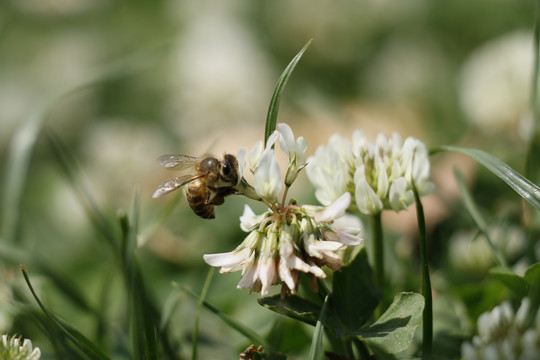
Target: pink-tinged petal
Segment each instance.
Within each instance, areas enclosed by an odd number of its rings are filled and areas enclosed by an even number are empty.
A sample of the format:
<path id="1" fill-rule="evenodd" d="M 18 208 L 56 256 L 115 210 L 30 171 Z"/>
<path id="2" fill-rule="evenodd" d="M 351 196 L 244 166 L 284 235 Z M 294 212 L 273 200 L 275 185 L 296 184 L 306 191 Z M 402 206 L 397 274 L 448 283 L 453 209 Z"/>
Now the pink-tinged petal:
<path id="1" fill-rule="evenodd" d="M 323 237 L 328 241 L 333 241 L 341 243 L 347 246 L 357 246 L 362 244 L 364 240 L 360 237 L 343 231 L 335 231 L 327 230 L 323 229 Z"/>
<path id="2" fill-rule="evenodd" d="M 270 286 L 274 283 L 276 279 L 276 275 L 275 262 L 273 258 L 268 258 L 264 260 L 259 264 L 259 278 L 262 284 L 261 295 L 264 296 L 268 295 L 270 288 Z"/>
<path id="3" fill-rule="evenodd" d="M 247 268 L 246 268 L 240 281 L 237 285 L 238 290 L 239 289 L 246 289 L 251 288 L 257 279 L 258 277 L 258 267 L 256 264 L 252 264 Z"/>
<path id="4" fill-rule="evenodd" d="M 340 269 L 344 264 L 342 260 L 339 256 L 334 253 L 330 252 L 324 252 L 323 254 L 323 258 L 322 260 L 324 264 L 334 271 L 336 271 Z"/>
<path id="5" fill-rule="evenodd" d="M 348 192 L 346 192 L 337 199 L 323 210 L 315 214 L 315 219 L 320 222 L 329 222 L 344 215 L 345 211 L 349 207 L 351 200 L 351 194 Z"/>
<path id="6" fill-rule="evenodd" d="M 278 265 L 278 271 L 279 277 L 287 286 L 291 291 L 296 288 L 296 283 L 291 272 L 291 270 L 287 264 L 285 259 L 281 258 Z"/>
<path id="7" fill-rule="evenodd" d="M 315 265 L 311 265 L 309 271 L 311 273 L 317 277 L 320 278 L 326 278 L 326 274 L 324 272 L 319 266 Z"/>
<path id="8" fill-rule="evenodd" d="M 346 248 L 346 245 L 340 242 L 332 241 L 325 241 L 315 240 L 310 246 L 310 248 L 314 248 L 318 251 L 335 251 L 342 250 Z"/>
<path id="9" fill-rule="evenodd" d="M 248 258 L 251 250 L 249 248 L 245 248 L 237 252 L 232 252 L 212 254 L 207 254 L 203 255 L 203 258 L 206 263 L 212 266 L 219 267 L 217 266 L 230 267 L 235 266 L 239 264 Z"/>
<path id="10" fill-rule="evenodd" d="M 287 266 L 291 269 L 298 270 L 304 272 L 308 272 L 310 268 L 308 264 L 298 257 L 294 255 L 291 256 L 285 259 L 285 262 Z"/>

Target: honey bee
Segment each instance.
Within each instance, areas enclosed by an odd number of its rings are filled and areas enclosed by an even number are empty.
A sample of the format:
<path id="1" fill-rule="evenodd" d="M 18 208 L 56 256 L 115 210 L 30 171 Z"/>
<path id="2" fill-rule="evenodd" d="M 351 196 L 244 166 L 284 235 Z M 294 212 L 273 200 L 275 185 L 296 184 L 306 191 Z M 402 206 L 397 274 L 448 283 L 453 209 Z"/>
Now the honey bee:
<path id="1" fill-rule="evenodd" d="M 192 168 L 192 173 L 168 180 L 158 186 L 158 187 L 151 197 L 156 198 L 176 190 L 186 185 L 185 194 L 189 205 L 195 214 L 202 218 L 209 219 L 215 218 L 215 206 L 223 204 L 226 196 L 233 194 L 237 191 L 236 188 L 240 180 L 238 172 L 238 162 L 235 156 L 226 153 L 222 161 L 212 156 L 202 158 L 187 155 L 173 154 L 161 156 L 156 160 L 167 169 L 177 169 Z"/>

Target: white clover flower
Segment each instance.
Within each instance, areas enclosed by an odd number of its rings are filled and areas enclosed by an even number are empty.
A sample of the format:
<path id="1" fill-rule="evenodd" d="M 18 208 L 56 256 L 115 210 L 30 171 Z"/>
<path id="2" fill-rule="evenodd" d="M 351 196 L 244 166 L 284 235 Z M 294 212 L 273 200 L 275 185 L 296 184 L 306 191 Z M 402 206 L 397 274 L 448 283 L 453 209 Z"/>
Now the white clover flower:
<path id="1" fill-rule="evenodd" d="M 324 205 L 328 205 L 347 191 L 354 193 L 354 183 L 353 179 L 354 173 L 354 157 L 352 151 L 351 145 L 347 140 L 342 138 L 337 135 L 331 135 L 327 148 L 320 146 L 315 150 L 315 155 L 309 158 L 306 170 L 309 179 L 316 189 L 316 197 L 319 202 Z"/>
<path id="2" fill-rule="evenodd" d="M 535 320 L 531 327 L 525 328 L 525 319 L 530 307 L 530 299 L 524 298 L 518 311 L 514 312 L 509 302 L 505 302 L 493 309 L 492 311 L 484 313 L 478 318 L 478 335 L 474 336 L 471 342 L 462 343 L 461 350 L 462 357 L 466 360 L 497 359 L 533 360 L 538 358 L 538 354 L 540 354 L 540 312 L 537 312 Z"/>
<path id="3" fill-rule="evenodd" d="M 327 148 L 319 147 L 316 151 L 314 156 L 308 159 L 307 174 L 309 179 L 316 188 L 316 197 L 323 204 L 327 204 L 334 200 L 346 191 L 353 193 L 355 202 L 351 205 L 357 208 L 363 214 L 376 214 L 385 209 L 392 209 L 396 212 L 405 209 L 414 202 L 413 183 L 420 196 L 425 195 L 432 191 L 433 185 L 429 178 L 429 162 L 427 150 L 424 144 L 415 138 L 409 137 L 402 143 L 400 136 L 395 132 L 390 139 L 382 134 L 378 135 L 374 143 L 368 142 L 361 132 L 357 130 L 352 135 L 352 143 L 335 135 L 331 137 Z"/>
<path id="4" fill-rule="evenodd" d="M 10 336 L 6 334 L 2 334 L 2 340 L 0 344 L 0 359 L 19 360 L 37 360 L 41 357 L 41 353 L 39 348 L 33 348 L 31 340 L 25 339 L 24 340 L 20 337 L 15 335 Z"/>
<path id="5" fill-rule="evenodd" d="M 282 284 L 282 295 L 297 292 L 299 273 L 307 274 L 312 289 L 316 290 L 316 278 L 327 277 L 322 267 L 326 265 L 334 271 L 345 265 L 336 252 L 350 246 L 360 245 L 364 240 L 360 237 L 361 227 L 357 218 L 352 223 L 345 213 L 352 200 L 350 193 L 345 192 L 327 207 L 299 205 L 293 201 L 285 202 L 288 189 L 306 164 L 305 152 L 307 147 L 303 136 L 295 139 L 292 131 L 288 125 L 278 124 L 277 129 L 269 138 L 265 146 L 259 141 L 251 150 L 248 157 L 250 170 L 253 174 L 254 184 L 250 185 L 243 178 L 242 185 L 242 193 L 251 198 L 261 200 L 267 205 L 269 210 L 258 216 L 246 205 L 240 220 L 242 230 L 249 233 L 245 239 L 235 250 L 225 253 L 204 255 L 204 260 L 211 266 L 221 267 L 220 273 L 228 273 L 242 270 L 242 277 L 237 287 L 241 289 L 250 289 L 265 296 L 269 294 L 271 286 Z M 281 178 L 281 171 L 276 160 L 274 143 L 278 140 L 282 151 L 287 155 L 289 160 L 285 178 Z"/>
<path id="6" fill-rule="evenodd" d="M 277 202 L 277 197 L 282 188 L 281 171 L 273 150 L 271 149 L 266 149 L 262 154 L 258 162 L 257 167 L 254 173 L 254 185 L 256 193 L 263 199 L 271 203 Z"/>
<path id="7" fill-rule="evenodd" d="M 344 249 L 348 246 L 361 245 L 363 240 L 360 236 L 360 228 L 357 224 L 346 226 L 339 220 L 343 217 L 351 199 L 350 193 L 346 193 L 333 204 L 327 207 L 289 205 L 279 214 L 269 212 L 257 217 L 247 205 L 241 218 L 243 230 L 252 229 L 242 244 L 231 252 L 225 253 L 204 255 L 204 259 L 210 266 L 221 266 L 221 274 L 241 270 L 243 275 L 237 287 L 241 289 L 249 288 L 253 291 L 260 292 L 264 296 L 268 295 L 272 285 L 282 284 L 282 293 L 296 293 L 298 275 L 305 272 L 313 285 L 316 278 L 325 278 L 327 274 L 321 269 L 325 265 L 335 271 L 345 264 L 335 252 Z M 254 226 L 255 218 L 259 222 Z M 339 223 L 339 226 L 334 226 L 334 222 Z"/>
<path id="8" fill-rule="evenodd" d="M 281 123 L 276 125 L 280 135 L 279 139 L 281 150 L 289 156 L 289 164 L 286 176 L 285 177 L 285 185 L 290 186 L 294 181 L 299 173 L 306 164 L 305 152 L 307 148 L 307 144 L 304 138 L 300 137 L 295 141 L 293 133 L 290 127 L 286 124 Z"/>

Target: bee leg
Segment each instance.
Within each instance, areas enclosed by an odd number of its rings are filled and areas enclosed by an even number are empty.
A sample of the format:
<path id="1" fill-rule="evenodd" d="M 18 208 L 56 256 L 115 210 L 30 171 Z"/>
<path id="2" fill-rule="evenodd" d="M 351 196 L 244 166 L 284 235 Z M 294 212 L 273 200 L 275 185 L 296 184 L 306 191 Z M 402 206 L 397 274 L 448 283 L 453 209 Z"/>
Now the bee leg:
<path id="1" fill-rule="evenodd" d="M 214 197 L 210 204 L 215 205 L 222 205 L 224 203 L 225 199 L 223 196 L 218 195 Z"/>

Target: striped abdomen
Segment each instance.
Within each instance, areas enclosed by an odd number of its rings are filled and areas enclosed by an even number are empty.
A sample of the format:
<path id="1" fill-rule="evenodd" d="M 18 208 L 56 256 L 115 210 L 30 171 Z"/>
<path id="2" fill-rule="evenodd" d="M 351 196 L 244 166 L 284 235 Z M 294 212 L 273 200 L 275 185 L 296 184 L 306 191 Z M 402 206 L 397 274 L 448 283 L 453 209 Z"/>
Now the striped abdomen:
<path id="1" fill-rule="evenodd" d="M 205 219 L 211 219 L 215 218 L 215 213 L 214 206 L 207 203 L 209 197 L 208 190 L 199 178 L 198 179 L 191 182 L 187 187 L 185 191 L 186 197 L 189 205 L 195 214 Z"/>

